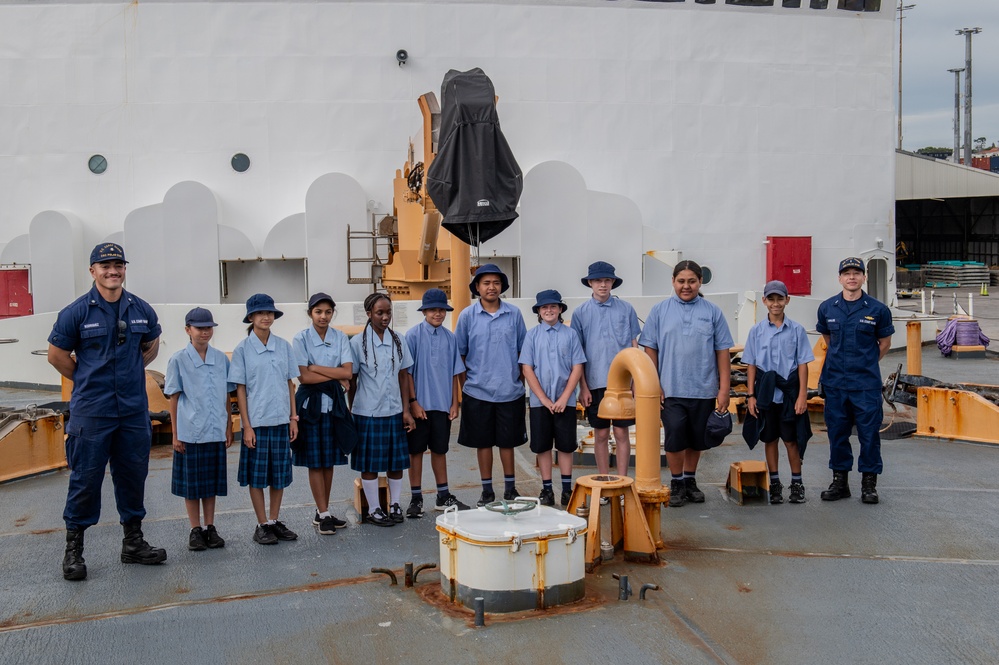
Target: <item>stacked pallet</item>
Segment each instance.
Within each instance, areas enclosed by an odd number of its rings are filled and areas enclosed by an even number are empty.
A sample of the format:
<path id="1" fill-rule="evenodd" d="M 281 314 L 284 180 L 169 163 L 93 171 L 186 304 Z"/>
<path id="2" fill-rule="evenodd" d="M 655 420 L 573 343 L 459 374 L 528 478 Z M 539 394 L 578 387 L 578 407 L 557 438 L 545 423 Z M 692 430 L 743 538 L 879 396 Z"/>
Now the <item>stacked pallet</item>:
<path id="1" fill-rule="evenodd" d="M 897 289 L 901 291 L 917 291 L 923 288 L 925 277 L 918 265 L 913 269 L 906 267 L 898 267 L 896 270 L 896 279 Z"/>
<path id="2" fill-rule="evenodd" d="M 990 286 L 999 286 L 999 267 L 994 266 L 990 268 L 990 275 L 991 277 L 990 282 Z"/>
<path id="3" fill-rule="evenodd" d="M 977 286 L 990 281 L 990 271 L 982 262 L 958 261 L 932 261 L 921 266 L 926 286 L 938 288 L 949 286 Z"/>

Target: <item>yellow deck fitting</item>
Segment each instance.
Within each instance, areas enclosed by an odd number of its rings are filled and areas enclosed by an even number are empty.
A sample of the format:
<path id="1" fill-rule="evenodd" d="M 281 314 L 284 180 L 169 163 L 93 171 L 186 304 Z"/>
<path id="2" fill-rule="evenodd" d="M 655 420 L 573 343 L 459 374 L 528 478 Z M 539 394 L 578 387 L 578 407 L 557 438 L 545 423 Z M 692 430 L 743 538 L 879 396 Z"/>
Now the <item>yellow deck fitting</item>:
<path id="1" fill-rule="evenodd" d="M 22 478 L 66 467 L 63 419 L 61 413 L 45 409 L 37 410 L 30 408 L 25 410 L 0 412 L 0 459 L 4 460 L 0 472 L 0 482 Z"/>
<path id="2" fill-rule="evenodd" d="M 999 444 L 999 406 L 973 392 L 941 388 L 917 388 L 917 436 L 932 437 L 944 439 L 956 439 L 994 444 Z"/>
<path id="3" fill-rule="evenodd" d="M 748 501 L 760 501 L 767 502 L 769 498 L 768 490 L 769 486 L 767 468 L 765 462 L 754 460 L 746 460 L 732 463 L 726 485 L 729 495 L 735 500 L 738 505 L 743 505 Z"/>

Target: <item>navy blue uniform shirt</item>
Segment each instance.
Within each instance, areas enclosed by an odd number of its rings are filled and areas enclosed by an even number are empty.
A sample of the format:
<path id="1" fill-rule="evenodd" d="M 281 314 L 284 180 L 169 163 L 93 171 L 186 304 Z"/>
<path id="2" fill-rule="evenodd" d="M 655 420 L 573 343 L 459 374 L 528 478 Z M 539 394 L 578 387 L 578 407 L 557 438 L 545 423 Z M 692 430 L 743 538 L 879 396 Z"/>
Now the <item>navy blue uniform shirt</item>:
<path id="1" fill-rule="evenodd" d="M 156 313 L 148 303 L 123 289 L 120 301 L 116 303 L 105 302 L 94 285 L 91 290 L 60 311 L 47 342 L 59 348 L 76 353 L 76 366 L 73 376 L 74 383 L 69 411 L 82 416 L 115 418 L 146 412 L 148 404 L 145 388 L 145 376 L 141 345 L 157 339 L 162 334 Z M 125 323 L 119 327 L 119 320 Z"/>
<path id="2" fill-rule="evenodd" d="M 879 389 L 882 381 L 879 364 L 880 353 L 878 340 L 891 336 L 894 332 L 890 310 L 882 303 L 864 292 L 859 300 L 849 304 L 845 302 L 841 293 L 823 302 L 818 308 L 816 330 L 821 334 L 830 336 L 829 346 L 820 379 L 823 386 L 833 388 L 862 390 Z"/>

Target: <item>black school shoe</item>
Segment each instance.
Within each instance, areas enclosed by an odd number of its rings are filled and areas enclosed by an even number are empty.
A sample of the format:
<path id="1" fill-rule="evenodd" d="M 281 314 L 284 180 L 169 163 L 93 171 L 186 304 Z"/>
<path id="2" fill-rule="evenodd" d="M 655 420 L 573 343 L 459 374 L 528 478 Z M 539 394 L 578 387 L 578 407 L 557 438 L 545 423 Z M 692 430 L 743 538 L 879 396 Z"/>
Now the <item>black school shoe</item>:
<path id="1" fill-rule="evenodd" d="M 504 500 L 509 501 L 514 501 L 521 495 L 515 486 L 510 490 L 504 491 Z"/>
<path id="2" fill-rule="evenodd" d="M 253 540 L 259 544 L 266 545 L 277 544 L 278 540 L 276 536 L 267 525 L 258 524 L 255 529 L 253 537 Z"/>
<path id="3" fill-rule="evenodd" d="M 792 482 L 789 486 L 789 503 L 796 504 L 804 503 L 807 501 L 805 497 L 805 490 L 803 484 L 799 482 Z"/>
<path id="4" fill-rule="evenodd" d="M 495 501 L 495 492 L 490 490 L 483 490 L 480 496 L 480 498 L 477 502 L 477 506 L 480 507 L 484 506 Z"/>
<path id="5" fill-rule="evenodd" d="M 413 497 L 407 509 L 406 514 L 407 518 L 420 518 L 424 516 L 423 499 L 418 497 Z"/>
<path id="6" fill-rule="evenodd" d="M 340 528 L 344 528 L 348 525 L 347 521 L 338 518 L 331 513 L 330 518 L 334 527 L 339 529 Z M 319 527 L 323 518 L 321 518 L 318 510 L 316 510 L 312 521 L 313 525 Z"/>
<path id="7" fill-rule="evenodd" d="M 549 488 L 543 488 L 539 496 L 539 503 L 544 506 L 554 507 L 555 503 L 555 499 L 553 489 Z"/>
<path id="8" fill-rule="evenodd" d="M 668 503 L 669 507 L 683 507 L 687 502 L 687 490 L 683 479 L 671 479 L 670 486 L 670 494 Z"/>
<path id="9" fill-rule="evenodd" d="M 295 540 L 298 538 L 297 534 L 289 529 L 280 521 L 277 521 L 273 524 L 268 525 L 269 529 L 278 540 L 289 541 Z"/>
<path id="10" fill-rule="evenodd" d="M 204 536 L 207 547 L 210 549 L 225 548 L 225 541 L 218 533 L 214 525 L 210 524 L 204 528 Z"/>
<path id="11" fill-rule="evenodd" d="M 784 500 L 782 493 L 783 491 L 783 485 L 778 481 L 772 481 L 769 486 L 768 495 L 769 493 L 769 501 L 771 505 L 783 504 Z"/>
<path id="12" fill-rule="evenodd" d="M 469 506 L 461 502 L 455 495 L 449 493 L 443 496 L 439 494 L 436 500 L 434 508 L 435 511 L 443 511 L 447 508 L 454 506 L 460 511 L 469 510 Z"/>
<path id="13" fill-rule="evenodd" d="M 377 526 L 388 527 L 394 526 L 396 523 L 379 507 L 372 511 L 371 511 L 365 516 L 363 521 Z"/>
<path id="14" fill-rule="evenodd" d="M 397 503 L 395 503 L 390 506 L 389 516 L 392 521 L 397 524 L 402 523 L 406 520 L 400 505 Z"/>
<path id="15" fill-rule="evenodd" d="M 317 532 L 322 535 L 332 535 L 336 533 L 336 526 L 333 520 L 332 516 L 329 516 L 320 518 L 319 522 L 316 526 Z"/>
<path id="16" fill-rule="evenodd" d="M 570 502 L 571 495 L 571 491 L 569 492 L 562 492 L 560 498 L 560 503 L 563 509 L 567 508 Z"/>
<path id="17" fill-rule="evenodd" d="M 705 500 L 705 495 L 697 486 L 695 478 L 692 477 L 683 479 L 683 483 L 684 483 L 687 501 L 694 503 L 703 503 Z"/>
<path id="18" fill-rule="evenodd" d="M 203 528 L 199 526 L 191 529 L 189 536 L 188 550 L 192 551 L 203 551 L 208 549 L 205 539 Z"/>

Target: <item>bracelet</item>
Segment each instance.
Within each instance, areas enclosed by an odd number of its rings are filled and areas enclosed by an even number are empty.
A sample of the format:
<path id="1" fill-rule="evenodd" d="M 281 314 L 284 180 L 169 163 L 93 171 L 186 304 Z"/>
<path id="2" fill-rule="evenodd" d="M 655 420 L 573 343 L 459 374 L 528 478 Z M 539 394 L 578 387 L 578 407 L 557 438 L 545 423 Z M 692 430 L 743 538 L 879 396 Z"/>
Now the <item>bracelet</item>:
<path id="1" fill-rule="evenodd" d="M 417 398 L 413 397 L 409 398 L 409 404 L 415 403 L 417 402 Z"/>
<path id="2" fill-rule="evenodd" d="M 299 416 L 295 415 L 290 417 L 290 420 L 295 421 L 299 421 Z"/>
<path id="3" fill-rule="evenodd" d="M 750 394 L 746 395 L 747 400 L 748 399 L 751 398 L 755 399 L 755 395 L 753 394 Z"/>

